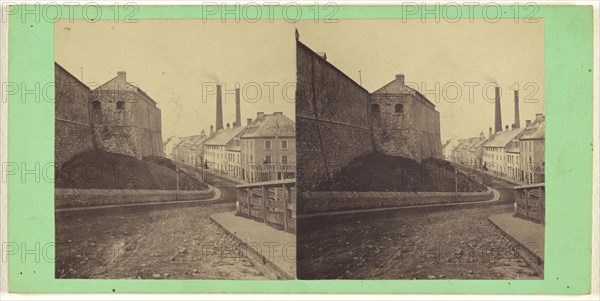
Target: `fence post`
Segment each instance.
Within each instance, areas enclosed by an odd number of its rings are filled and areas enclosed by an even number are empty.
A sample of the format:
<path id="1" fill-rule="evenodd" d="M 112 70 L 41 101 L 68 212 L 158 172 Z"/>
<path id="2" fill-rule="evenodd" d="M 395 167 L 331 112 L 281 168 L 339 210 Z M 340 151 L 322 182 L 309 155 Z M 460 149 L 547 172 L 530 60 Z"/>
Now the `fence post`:
<path id="1" fill-rule="evenodd" d="M 289 187 L 284 184 L 283 185 L 283 215 L 284 231 L 288 231 L 288 204 L 291 200 L 291 191 Z"/>
<path id="2" fill-rule="evenodd" d="M 252 213 L 250 208 L 251 204 L 252 190 L 249 186 L 247 189 L 246 198 L 246 203 L 248 207 L 248 216 L 252 216 Z"/>
<path id="3" fill-rule="evenodd" d="M 526 188 L 525 190 L 524 188 L 525 196 L 525 201 L 526 217 L 528 218 L 530 217 L 529 210 L 529 205 L 530 191 Z"/>
<path id="4" fill-rule="evenodd" d="M 262 201 L 263 207 L 263 215 L 264 223 L 268 225 L 269 224 L 268 219 L 268 205 L 267 207 L 268 199 L 268 190 L 266 186 L 262 185 L 262 193 L 263 203 Z"/>

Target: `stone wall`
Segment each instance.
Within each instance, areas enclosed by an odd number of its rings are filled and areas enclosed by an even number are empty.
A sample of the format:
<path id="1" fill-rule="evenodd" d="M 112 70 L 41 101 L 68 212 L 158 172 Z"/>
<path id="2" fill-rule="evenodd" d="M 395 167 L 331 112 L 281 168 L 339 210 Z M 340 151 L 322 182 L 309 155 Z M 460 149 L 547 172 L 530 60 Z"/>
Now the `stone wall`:
<path id="1" fill-rule="evenodd" d="M 434 106 L 419 93 L 415 91 L 398 94 L 372 94 L 370 98 L 372 104 L 378 104 L 380 112 L 376 119 L 371 112 L 373 128 L 373 136 L 377 151 L 390 155 L 407 157 L 419 162 L 424 159 L 429 158 L 436 158 L 440 159 L 443 157 L 442 153 L 439 118 L 439 112 L 436 111 Z M 403 105 L 403 111 L 399 113 L 394 110 L 397 104 Z"/>
<path id="2" fill-rule="evenodd" d="M 55 189 L 55 209 L 66 208 L 111 205 L 126 204 L 145 203 L 196 200 L 202 200 L 212 198 L 215 193 L 212 188 L 200 191 L 187 191 L 161 190 L 129 190 L 107 189 Z"/>
<path id="3" fill-rule="evenodd" d="M 323 58 L 303 44 L 297 40 L 297 58 L 296 112 L 297 134 L 297 176 L 298 186 L 305 190 L 310 190 L 324 181 L 334 179 L 337 173 L 350 162 L 357 157 L 373 151 L 373 144 L 371 140 L 368 110 L 369 100 L 369 93 L 363 88 Z"/>
<path id="4" fill-rule="evenodd" d="M 55 66 L 55 161 L 57 169 L 65 162 L 72 158 L 76 154 L 94 149 L 94 144 L 90 124 L 89 100 L 91 92 L 88 87 L 56 63 Z"/>
<path id="5" fill-rule="evenodd" d="M 354 210 L 411 206 L 444 204 L 470 202 L 486 201 L 491 200 L 494 194 L 493 190 L 489 189 L 484 192 L 470 192 L 466 193 L 444 192 L 351 192 L 333 191 L 311 192 L 303 192 L 298 195 L 297 209 L 299 214 L 306 214 L 320 212 L 331 212 L 349 210 Z"/>
<path id="6" fill-rule="evenodd" d="M 119 85 L 115 83 L 105 87 L 99 87 L 94 93 L 94 100 L 100 102 L 96 106 L 92 106 L 93 124 L 96 141 L 98 141 L 98 148 L 105 151 L 130 155 L 140 159 L 145 156 L 155 155 L 164 156 L 161 133 L 161 114 L 155 103 L 136 88 L 124 82 Z M 118 108 L 119 102 L 122 102 L 122 107 Z"/>

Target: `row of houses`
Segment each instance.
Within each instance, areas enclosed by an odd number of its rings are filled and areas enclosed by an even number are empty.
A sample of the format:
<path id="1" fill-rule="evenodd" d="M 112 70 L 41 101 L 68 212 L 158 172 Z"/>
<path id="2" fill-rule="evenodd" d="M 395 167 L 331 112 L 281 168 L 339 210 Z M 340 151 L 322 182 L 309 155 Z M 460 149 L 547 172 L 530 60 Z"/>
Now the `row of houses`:
<path id="1" fill-rule="evenodd" d="M 225 173 L 239 180 L 252 183 L 257 182 L 296 178 L 295 170 L 296 154 L 295 123 L 281 112 L 275 112 L 269 115 L 259 111 L 254 119 L 248 117 L 246 126 L 242 126 L 235 122 L 215 131 L 212 125 L 208 136 L 203 129 L 200 135 L 184 137 L 172 137 L 167 140 L 164 147 L 166 155 L 169 159 L 191 165 L 196 167 L 209 169 L 219 173 Z"/>
<path id="2" fill-rule="evenodd" d="M 545 115 L 536 113 L 536 117 L 533 121 L 527 120 L 524 129 L 514 125 L 492 134 L 491 127 L 487 138 L 482 132 L 478 137 L 448 140 L 443 147 L 445 159 L 454 162 L 475 168 L 490 171 L 517 181 L 528 183 L 537 183 L 544 182 L 545 158 Z"/>

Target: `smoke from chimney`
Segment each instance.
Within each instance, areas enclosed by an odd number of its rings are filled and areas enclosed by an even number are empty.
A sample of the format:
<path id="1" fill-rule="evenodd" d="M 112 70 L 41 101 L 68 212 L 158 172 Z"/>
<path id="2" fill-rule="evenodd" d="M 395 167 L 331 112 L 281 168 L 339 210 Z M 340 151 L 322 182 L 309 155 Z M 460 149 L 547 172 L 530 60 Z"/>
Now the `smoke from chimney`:
<path id="1" fill-rule="evenodd" d="M 495 90 L 495 132 L 499 132 L 502 131 L 501 107 L 500 102 L 500 87 L 496 85 Z"/>
<path id="2" fill-rule="evenodd" d="M 519 91 L 517 90 L 514 91 L 515 113 L 515 128 L 520 128 L 520 122 L 519 103 Z"/>
<path id="3" fill-rule="evenodd" d="M 235 91 L 236 111 L 236 117 L 235 126 L 237 127 L 241 126 L 241 118 L 240 99 L 240 89 L 238 88 L 237 87 Z"/>
<path id="4" fill-rule="evenodd" d="M 216 106 L 216 131 L 222 130 L 223 128 L 223 122 L 222 101 L 222 96 L 221 85 L 217 85 Z"/>

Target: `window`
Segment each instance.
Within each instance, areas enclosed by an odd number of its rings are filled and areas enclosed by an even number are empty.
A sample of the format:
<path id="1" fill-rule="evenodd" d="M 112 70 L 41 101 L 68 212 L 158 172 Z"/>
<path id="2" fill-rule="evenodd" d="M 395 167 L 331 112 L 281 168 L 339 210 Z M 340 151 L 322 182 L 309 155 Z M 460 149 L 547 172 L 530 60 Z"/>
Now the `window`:
<path id="1" fill-rule="evenodd" d="M 281 164 L 288 164 L 288 156 L 285 155 L 281 157 Z"/>
<path id="2" fill-rule="evenodd" d="M 372 125 L 375 127 L 379 127 L 381 118 L 380 115 L 380 108 L 379 104 L 371 104 L 371 115 Z"/>
<path id="3" fill-rule="evenodd" d="M 272 149 L 271 141 L 270 140 L 266 140 L 265 143 L 265 149 L 269 149 L 268 150 Z"/>
<path id="4" fill-rule="evenodd" d="M 92 104 L 93 109 L 99 110 L 100 108 L 101 110 L 101 102 L 97 100 L 95 101 L 93 101 Z"/>
<path id="5" fill-rule="evenodd" d="M 117 101 L 116 106 L 117 104 L 117 110 L 124 110 L 125 108 L 125 102 L 123 101 Z"/>
<path id="6" fill-rule="evenodd" d="M 266 155 L 268 156 L 265 156 L 264 164 L 272 164 L 271 156 L 270 155 Z"/>
<path id="7" fill-rule="evenodd" d="M 380 111 L 380 107 L 379 104 L 372 104 L 371 107 L 371 113 L 377 113 L 377 115 Z"/>
<path id="8" fill-rule="evenodd" d="M 404 104 L 396 104 L 395 107 L 395 113 L 403 113 L 404 110 L 403 105 Z"/>
<path id="9" fill-rule="evenodd" d="M 282 140 L 281 143 L 281 149 L 288 149 L 288 141 L 286 140 Z"/>

